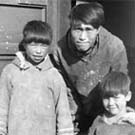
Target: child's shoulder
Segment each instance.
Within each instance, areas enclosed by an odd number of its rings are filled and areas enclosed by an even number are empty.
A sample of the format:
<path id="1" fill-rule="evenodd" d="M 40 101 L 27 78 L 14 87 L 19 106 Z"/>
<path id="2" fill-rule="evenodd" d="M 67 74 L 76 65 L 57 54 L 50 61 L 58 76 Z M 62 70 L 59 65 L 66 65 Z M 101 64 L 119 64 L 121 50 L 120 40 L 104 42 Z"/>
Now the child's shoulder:
<path id="1" fill-rule="evenodd" d="M 92 125 L 89 130 L 89 134 L 87 135 L 95 135 L 93 134 L 100 135 L 98 134 L 105 135 L 127 135 L 131 134 L 129 135 L 134 135 L 135 131 L 135 127 L 133 125 L 125 123 L 117 124 L 119 123 L 110 124 L 106 124 L 108 123 L 104 122 L 104 120 L 102 116 L 98 116 L 94 121 Z"/>
<path id="2" fill-rule="evenodd" d="M 11 62 L 4 66 L 2 70 L 2 72 L 9 72 L 7 73 L 14 71 L 12 70 L 16 69 L 16 67 L 13 63 L 13 61 L 11 61 Z"/>
<path id="3" fill-rule="evenodd" d="M 121 124 L 129 124 L 135 126 L 135 110 L 133 108 L 129 107 L 127 107 L 127 112 L 119 119 L 118 123 Z"/>

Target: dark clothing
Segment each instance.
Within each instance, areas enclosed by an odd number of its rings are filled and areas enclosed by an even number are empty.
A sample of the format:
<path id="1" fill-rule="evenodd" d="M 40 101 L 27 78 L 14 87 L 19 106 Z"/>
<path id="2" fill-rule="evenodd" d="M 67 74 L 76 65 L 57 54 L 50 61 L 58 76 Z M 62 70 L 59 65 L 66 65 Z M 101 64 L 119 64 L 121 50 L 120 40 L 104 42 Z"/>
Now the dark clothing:
<path id="1" fill-rule="evenodd" d="M 135 125 L 129 124 L 131 123 L 127 121 L 123 121 L 123 123 L 122 124 L 116 123 L 110 125 L 104 122 L 103 118 L 102 116 L 98 116 L 93 123 L 92 126 L 89 131 L 88 135 L 134 135 L 135 133 Z M 135 113 L 134 114 L 135 116 Z"/>
<path id="2" fill-rule="evenodd" d="M 100 109 L 101 107 L 100 102 L 98 85 L 99 83 L 106 74 L 112 70 L 122 71 L 123 72 L 127 73 L 127 62 L 128 64 L 127 58 L 126 51 L 122 41 L 117 37 L 113 35 L 105 29 L 106 28 L 101 27 L 97 40 L 93 49 L 88 51 L 85 55 L 82 53 L 77 52 L 77 51 L 72 45 L 70 39 L 70 32 L 59 41 L 58 44 L 55 49 L 53 55 L 53 59 L 54 63 L 59 70 L 62 74 L 69 88 L 69 100 L 71 107 L 71 111 L 73 115 L 75 114 L 82 121 L 83 119 L 82 126 L 88 128 L 91 123 L 95 117 L 102 109 Z M 84 117 L 79 117 L 82 116 Z"/>

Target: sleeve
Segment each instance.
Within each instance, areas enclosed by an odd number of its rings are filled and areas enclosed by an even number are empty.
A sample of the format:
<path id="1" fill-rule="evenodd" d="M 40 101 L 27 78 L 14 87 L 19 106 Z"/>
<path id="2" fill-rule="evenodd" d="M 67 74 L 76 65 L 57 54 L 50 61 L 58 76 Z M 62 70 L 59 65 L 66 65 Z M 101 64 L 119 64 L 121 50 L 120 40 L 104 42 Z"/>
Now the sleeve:
<path id="1" fill-rule="evenodd" d="M 113 53 L 112 64 L 112 70 L 115 71 L 119 71 L 123 72 L 127 74 L 128 72 L 128 67 L 127 69 L 128 64 L 128 60 L 126 50 L 124 45 L 122 41 L 118 44 L 117 48 L 116 46 Z"/>
<path id="2" fill-rule="evenodd" d="M 7 133 L 8 114 L 9 106 L 8 108 L 9 102 L 9 95 L 8 88 L 9 86 L 7 74 L 8 74 L 4 69 L 2 73 L 1 72 L 0 81 L 0 135 L 6 135 Z"/>
<path id="3" fill-rule="evenodd" d="M 58 94 L 57 99 L 56 110 L 57 128 L 57 135 L 73 135 L 73 126 L 71 114 L 69 106 L 69 104 L 67 96 L 67 88 L 61 76 L 58 80 L 60 81 L 57 82 L 57 86 L 56 85 L 55 89 L 57 88 Z"/>

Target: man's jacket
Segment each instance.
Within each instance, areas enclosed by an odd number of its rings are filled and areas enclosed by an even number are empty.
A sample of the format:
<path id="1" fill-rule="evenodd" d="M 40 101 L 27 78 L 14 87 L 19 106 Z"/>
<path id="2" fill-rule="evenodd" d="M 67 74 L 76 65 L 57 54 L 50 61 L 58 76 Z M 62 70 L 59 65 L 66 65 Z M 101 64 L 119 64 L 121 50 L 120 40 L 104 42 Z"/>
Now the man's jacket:
<path id="1" fill-rule="evenodd" d="M 98 39 L 94 48 L 92 51 L 90 50 L 84 55 L 80 53 L 75 49 L 74 49 L 73 45 L 70 40 L 70 30 L 58 43 L 58 44 L 54 50 L 52 57 L 53 61 L 55 65 L 59 70 L 63 76 L 66 82 L 68 87 L 70 88 L 69 95 L 73 95 L 73 97 L 70 96 L 69 101 L 70 99 L 71 109 L 72 113 L 76 113 L 78 111 L 78 107 L 76 106 L 82 106 L 83 110 L 83 112 L 87 115 L 91 115 L 95 114 L 96 116 L 96 110 L 98 111 L 100 106 L 98 101 L 100 100 L 98 85 L 99 83 L 106 74 L 111 71 L 121 71 L 127 73 L 127 65 L 128 63 L 126 51 L 122 41 L 117 37 L 105 29 L 102 26 L 98 36 Z"/>

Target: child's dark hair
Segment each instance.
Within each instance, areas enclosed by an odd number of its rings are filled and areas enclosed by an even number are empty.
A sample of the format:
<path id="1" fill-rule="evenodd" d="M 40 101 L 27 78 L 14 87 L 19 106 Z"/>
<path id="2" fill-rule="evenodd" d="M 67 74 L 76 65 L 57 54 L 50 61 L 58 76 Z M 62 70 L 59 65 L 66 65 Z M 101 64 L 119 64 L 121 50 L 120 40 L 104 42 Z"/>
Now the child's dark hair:
<path id="1" fill-rule="evenodd" d="M 109 97 L 114 96 L 120 94 L 124 94 L 126 96 L 128 93 L 130 89 L 130 86 L 131 82 L 130 77 L 126 74 L 122 72 L 118 72 L 115 71 L 108 73 L 104 78 L 100 85 L 101 87 L 101 93 L 102 97 Z"/>
<path id="2" fill-rule="evenodd" d="M 23 33 L 23 38 L 21 42 L 20 41 L 19 50 L 26 49 L 24 49 L 26 45 L 33 42 L 38 43 L 42 43 L 48 45 L 50 45 L 52 41 L 52 29 L 50 25 L 46 22 L 45 22 L 38 20 L 33 20 L 29 22 L 24 26 Z"/>
<path id="3" fill-rule="evenodd" d="M 71 21 L 71 24 L 76 25 L 80 24 L 78 23 L 83 23 L 92 25 L 93 27 L 97 29 L 100 26 L 104 24 L 104 12 L 103 7 L 100 3 L 96 2 L 88 2 L 90 3 L 80 4 L 74 7 L 73 8 L 70 13 L 69 17 Z"/>

